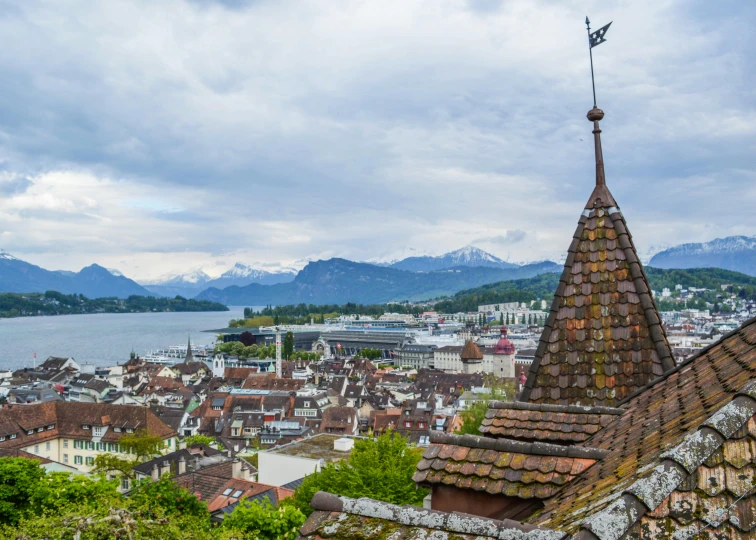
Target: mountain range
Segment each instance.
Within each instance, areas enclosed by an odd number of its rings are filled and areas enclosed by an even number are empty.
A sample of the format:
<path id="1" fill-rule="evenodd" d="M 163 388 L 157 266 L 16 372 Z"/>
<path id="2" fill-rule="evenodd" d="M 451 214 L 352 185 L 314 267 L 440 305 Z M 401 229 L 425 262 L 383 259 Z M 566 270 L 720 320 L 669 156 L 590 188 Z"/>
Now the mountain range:
<path id="1" fill-rule="evenodd" d="M 148 296 L 155 296 L 146 289 L 132 280 L 120 275 L 116 275 L 104 267 L 95 264 L 85 267 L 80 272 L 57 271 L 50 271 L 16 258 L 4 251 L 0 250 L 0 292 L 13 292 L 20 293 L 43 292 L 51 290 L 67 294 L 82 294 L 88 298 L 109 297 L 125 298 L 131 295 Z"/>
<path id="2" fill-rule="evenodd" d="M 221 289 L 231 286 L 244 286 L 253 283 L 264 285 L 270 285 L 292 281 L 298 273 L 293 269 L 285 269 L 275 272 L 258 269 L 242 263 L 238 262 L 218 278 L 213 278 L 201 270 L 195 270 L 182 274 L 169 276 L 155 281 L 142 283 L 146 289 L 158 295 L 165 296 L 173 296 L 180 295 L 186 297 L 193 297 L 209 287 Z"/>
<path id="3" fill-rule="evenodd" d="M 430 272 L 445 269 L 465 266 L 470 267 L 511 268 L 517 268 L 518 265 L 504 261 L 474 246 L 468 246 L 439 256 L 423 255 L 411 256 L 384 264 L 382 265 L 401 270 L 406 270 L 414 272 Z"/>
<path id="4" fill-rule="evenodd" d="M 702 243 L 688 243 L 669 248 L 655 254 L 650 260 L 650 266 L 667 269 L 707 268 L 714 267 L 743 273 L 752 276 L 756 276 L 756 237 L 740 236 L 733 236 Z"/>
<path id="5" fill-rule="evenodd" d="M 223 289 L 209 288 L 198 295 L 196 299 L 211 300 L 231 305 L 265 305 L 341 303 L 351 302 L 364 303 L 376 303 L 406 300 L 423 300 L 451 294 L 463 289 L 475 287 L 496 281 L 524 278 L 561 270 L 561 266 L 549 261 L 510 268 L 502 268 L 479 266 L 462 266 L 430 271 L 411 271 L 335 258 L 330 260 L 311 262 L 291 282 L 272 285 L 249 284 L 243 287 L 234 286 Z"/>

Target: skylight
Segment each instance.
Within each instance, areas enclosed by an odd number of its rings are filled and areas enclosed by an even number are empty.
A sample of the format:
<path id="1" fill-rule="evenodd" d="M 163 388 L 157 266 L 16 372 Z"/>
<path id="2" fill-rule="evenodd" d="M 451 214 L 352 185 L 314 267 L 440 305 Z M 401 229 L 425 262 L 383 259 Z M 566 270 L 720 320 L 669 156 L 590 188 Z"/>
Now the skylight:
<path id="1" fill-rule="evenodd" d="M 235 491 L 232 497 L 234 498 L 238 498 L 242 495 L 243 491 L 242 490 L 239 490 Z"/>
<path id="2" fill-rule="evenodd" d="M 232 488 L 228 488 L 224 490 L 222 494 L 224 496 L 228 496 L 233 490 Z"/>

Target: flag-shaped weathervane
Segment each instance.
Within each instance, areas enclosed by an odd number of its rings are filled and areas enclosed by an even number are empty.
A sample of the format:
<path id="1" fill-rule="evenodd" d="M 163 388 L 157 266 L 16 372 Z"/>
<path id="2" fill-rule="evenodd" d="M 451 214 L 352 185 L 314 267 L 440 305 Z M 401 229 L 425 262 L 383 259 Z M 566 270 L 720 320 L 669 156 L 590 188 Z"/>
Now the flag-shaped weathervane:
<path id="1" fill-rule="evenodd" d="M 596 106 L 596 102 L 595 87 L 593 66 L 592 57 L 592 48 L 606 41 L 605 36 L 612 23 L 611 22 L 594 32 L 591 32 L 590 27 L 590 21 L 586 15 L 586 23 L 589 40 L 589 50 L 591 65 L 592 84 L 594 101 L 594 109 Z"/>

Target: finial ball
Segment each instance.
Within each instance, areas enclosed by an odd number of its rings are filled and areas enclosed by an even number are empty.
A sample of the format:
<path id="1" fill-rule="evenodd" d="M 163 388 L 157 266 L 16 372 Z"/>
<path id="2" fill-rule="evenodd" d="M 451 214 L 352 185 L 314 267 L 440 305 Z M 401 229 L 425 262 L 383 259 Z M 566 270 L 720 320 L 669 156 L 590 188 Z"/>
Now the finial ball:
<path id="1" fill-rule="evenodd" d="M 587 117 L 589 121 L 598 121 L 602 120 L 604 116 L 604 112 L 600 109 L 596 107 L 592 108 L 587 114 Z"/>

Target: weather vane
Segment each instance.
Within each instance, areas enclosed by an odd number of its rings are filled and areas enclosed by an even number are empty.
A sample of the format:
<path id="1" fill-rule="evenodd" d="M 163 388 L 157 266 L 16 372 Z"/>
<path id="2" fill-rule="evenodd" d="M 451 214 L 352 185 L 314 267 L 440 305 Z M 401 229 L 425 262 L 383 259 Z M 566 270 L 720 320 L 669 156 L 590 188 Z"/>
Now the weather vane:
<path id="1" fill-rule="evenodd" d="M 592 57 L 592 48 L 606 41 L 605 35 L 612 23 L 611 22 L 592 33 L 590 30 L 590 21 L 586 15 L 586 23 L 589 40 L 589 50 L 591 66 L 592 86 L 593 91 L 594 107 L 595 109 L 597 107 L 596 100 L 594 73 Z"/>

